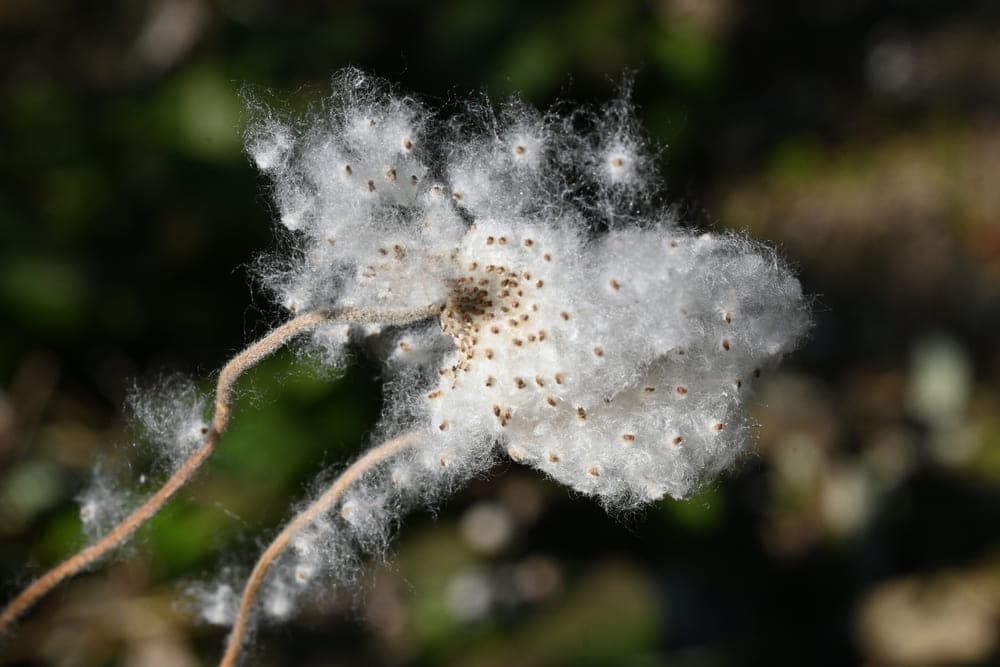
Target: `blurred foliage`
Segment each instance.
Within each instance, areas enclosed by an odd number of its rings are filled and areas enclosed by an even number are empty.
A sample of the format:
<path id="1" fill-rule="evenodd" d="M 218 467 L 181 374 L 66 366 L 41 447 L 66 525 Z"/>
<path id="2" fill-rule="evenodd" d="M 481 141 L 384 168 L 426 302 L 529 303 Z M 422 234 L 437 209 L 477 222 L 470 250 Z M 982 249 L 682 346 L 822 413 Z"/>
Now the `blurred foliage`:
<path id="1" fill-rule="evenodd" d="M 495 100 L 517 91 L 539 107 L 561 99 L 606 101 L 631 69 L 642 121 L 662 146 L 667 188 L 686 221 L 711 228 L 743 230 L 776 243 L 801 270 L 805 289 L 816 298 L 817 326 L 811 340 L 760 393 L 758 446 L 739 471 L 685 503 L 666 501 L 640 515 L 613 517 L 516 466 L 504 466 L 428 516 L 410 517 L 389 564 L 371 564 L 360 590 L 316 600 L 288 627 L 262 629 L 251 662 L 263 665 L 443 665 L 996 664 L 1000 659 L 1000 126 L 1000 13 L 995 3 L 934 0 L 827 3 L 732 0 L 392 2 L 280 3 L 273 0 L 114 0 L 96 5 L 12 0 L 0 4 L 0 462 L 0 562 L 4 596 L 84 543 L 74 497 L 87 485 L 95 460 L 111 462 L 140 494 L 155 487 L 150 453 L 127 425 L 120 410 L 129 388 L 178 370 L 211 387 L 213 368 L 281 318 L 249 278 L 248 266 L 271 242 L 270 204 L 240 148 L 245 90 L 301 110 L 324 94 L 330 73 L 352 63 L 445 105 L 484 88 Z M 34 610 L 0 649 L 2 665 L 213 665 L 225 633 L 197 623 L 182 602 L 184 587 L 226 568 L 244 571 L 321 470 L 339 466 L 361 447 L 380 410 L 380 380 L 363 350 L 340 377 L 316 374 L 309 360 L 284 352 L 245 379 L 233 427 L 205 471 L 111 563 L 66 585 Z"/>

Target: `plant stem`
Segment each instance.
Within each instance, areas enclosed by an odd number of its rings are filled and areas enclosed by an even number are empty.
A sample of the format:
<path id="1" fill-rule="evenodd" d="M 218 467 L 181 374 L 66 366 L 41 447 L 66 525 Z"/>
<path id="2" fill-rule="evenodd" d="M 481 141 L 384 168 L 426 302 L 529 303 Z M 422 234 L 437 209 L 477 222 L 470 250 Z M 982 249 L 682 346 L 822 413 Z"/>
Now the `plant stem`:
<path id="1" fill-rule="evenodd" d="M 375 323 L 397 325 L 415 322 L 437 314 L 442 307 L 435 305 L 422 308 L 380 311 L 362 308 L 349 308 L 309 312 L 297 317 L 278 327 L 239 353 L 224 366 L 217 381 L 215 406 L 213 420 L 204 442 L 163 485 L 156 493 L 103 537 L 53 568 L 35 580 L 9 603 L 0 614 L 0 635 L 4 634 L 19 617 L 36 602 L 63 581 L 84 569 L 123 543 L 143 524 L 151 518 L 191 479 L 202 464 L 211 454 L 228 426 L 232 410 L 234 385 L 243 373 L 278 350 L 291 339 L 328 321 L 336 321 L 366 324 Z"/>
<path id="2" fill-rule="evenodd" d="M 233 667 L 238 659 L 257 593 L 268 571 L 275 561 L 285 550 L 297 534 L 307 527 L 334 505 L 348 488 L 364 474 L 375 466 L 416 443 L 418 439 L 417 433 L 408 433 L 388 441 L 369 450 L 342 473 L 321 496 L 293 519 L 272 542 L 263 553 L 253 569 L 245 586 L 238 611 L 220 667 Z"/>

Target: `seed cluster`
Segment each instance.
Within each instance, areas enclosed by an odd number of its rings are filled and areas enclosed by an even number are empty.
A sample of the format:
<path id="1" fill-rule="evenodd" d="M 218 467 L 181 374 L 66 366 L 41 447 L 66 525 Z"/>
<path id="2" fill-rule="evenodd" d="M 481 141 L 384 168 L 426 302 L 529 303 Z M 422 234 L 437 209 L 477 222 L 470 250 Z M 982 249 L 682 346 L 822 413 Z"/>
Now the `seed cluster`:
<path id="1" fill-rule="evenodd" d="M 645 502 L 669 494 L 680 498 L 734 459 L 746 441 L 747 422 L 743 407 L 757 369 L 770 367 L 792 345 L 808 324 L 799 284 L 769 251 L 742 238 L 692 234 L 652 208 L 653 161 L 627 104 L 619 102 L 593 115 L 574 115 L 572 122 L 513 103 L 495 113 L 476 111 L 449 124 L 447 131 L 424 131 L 434 119 L 412 99 L 397 96 L 352 70 L 342 77 L 331 115 L 303 132 L 268 120 L 248 140 L 260 168 L 273 177 L 282 224 L 301 234 L 301 259 L 267 277 L 281 300 L 292 310 L 335 307 L 406 308 L 443 304 L 438 327 L 403 330 L 393 347 L 391 363 L 421 369 L 396 388 L 389 414 L 400 415 L 390 430 L 419 429 L 429 438 L 415 459 L 427 486 L 443 486 L 486 465 L 496 447 L 578 490 L 617 505 Z M 332 328 L 313 339 L 330 350 L 326 359 L 336 364 L 348 335 Z M 430 156 L 444 156 L 443 164 L 426 164 Z M 600 234 L 590 223 L 599 216 Z"/>

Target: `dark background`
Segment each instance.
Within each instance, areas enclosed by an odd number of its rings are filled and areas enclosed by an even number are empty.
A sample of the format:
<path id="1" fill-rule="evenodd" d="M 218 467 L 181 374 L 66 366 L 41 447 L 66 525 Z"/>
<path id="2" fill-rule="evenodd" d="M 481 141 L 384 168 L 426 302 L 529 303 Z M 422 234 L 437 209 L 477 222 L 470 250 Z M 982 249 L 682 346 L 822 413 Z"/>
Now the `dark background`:
<path id="1" fill-rule="evenodd" d="M 271 207 L 241 147 L 243 85 L 268 90 L 299 109 L 327 94 L 330 74 L 352 64 L 392 80 L 437 106 L 485 89 L 497 101 L 516 90 L 540 108 L 564 99 L 598 103 L 612 98 L 625 70 L 636 70 L 635 100 L 647 131 L 660 143 L 668 193 L 689 222 L 703 228 L 746 230 L 781 247 L 816 300 L 816 327 L 808 343 L 763 385 L 753 412 L 760 423 L 755 452 L 741 468 L 688 502 L 665 501 L 638 515 L 615 516 L 524 469 L 504 465 L 437 509 L 408 518 L 388 564 L 372 564 L 356 592 L 320 596 L 292 622 L 260 631 L 247 663 L 263 665 L 461 665 L 1000 664 L 1000 7 L 992 1 L 794 2 L 735 0 L 527 2 L 500 1 L 282 3 L 275 0 L 70 3 L 7 0 L 0 5 L 0 585 L 4 597 L 84 543 L 75 500 L 99 458 L 138 475 L 150 458 L 127 425 L 122 408 L 128 389 L 176 371 L 197 379 L 207 391 L 223 360 L 281 319 L 247 275 L 254 257 L 272 244 Z M 286 352 L 251 373 L 231 431 L 203 473 L 112 562 L 69 583 L 39 604 L 0 648 L 3 665 L 214 665 L 225 631 L 197 623 L 184 603 L 184 588 L 226 567 L 248 567 L 319 471 L 356 453 L 379 413 L 378 373 L 362 355 L 343 377 L 331 378 Z"/>

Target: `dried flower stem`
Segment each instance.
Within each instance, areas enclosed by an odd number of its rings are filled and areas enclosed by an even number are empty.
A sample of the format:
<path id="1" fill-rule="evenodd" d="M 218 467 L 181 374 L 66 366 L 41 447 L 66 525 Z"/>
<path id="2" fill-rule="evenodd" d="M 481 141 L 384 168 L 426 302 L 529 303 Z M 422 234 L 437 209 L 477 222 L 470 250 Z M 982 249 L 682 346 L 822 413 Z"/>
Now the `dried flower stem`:
<path id="1" fill-rule="evenodd" d="M 252 571 L 244 589 L 240 605 L 220 667 L 232 667 L 236 664 L 247 628 L 256 595 L 270 567 L 288 546 L 297 534 L 307 527 L 334 505 L 348 488 L 363 475 L 377 465 L 419 441 L 416 433 L 406 433 L 371 449 L 344 471 L 324 493 L 291 521 L 265 550 Z"/>
<path id="2" fill-rule="evenodd" d="M 204 442 L 163 485 L 155 494 L 102 538 L 56 566 L 34 581 L 7 605 L 0 614 L 0 635 L 4 634 L 17 619 L 38 600 L 64 580 L 84 569 L 124 542 L 143 524 L 155 515 L 194 474 L 214 449 L 228 425 L 232 411 L 234 385 L 243 373 L 272 354 L 293 338 L 327 321 L 339 321 L 365 324 L 376 323 L 396 325 L 414 322 L 437 314 L 442 307 L 435 305 L 426 308 L 382 311 L 359 308 L 349 308 L 305 313 L 280 326 L 242 351 L 224 366 L 217 381 L 214 417 Z"/>

